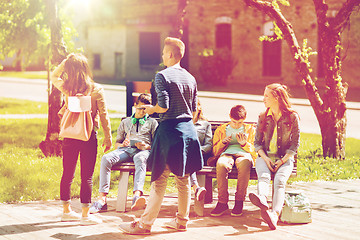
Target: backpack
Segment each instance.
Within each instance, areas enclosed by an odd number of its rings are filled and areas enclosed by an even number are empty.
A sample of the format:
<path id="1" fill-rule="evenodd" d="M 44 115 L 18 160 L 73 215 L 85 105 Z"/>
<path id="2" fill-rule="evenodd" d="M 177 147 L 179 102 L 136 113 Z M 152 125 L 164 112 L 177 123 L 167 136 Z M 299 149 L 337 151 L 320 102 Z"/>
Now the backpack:
<path id="1" fill-rule="evenodd" d="M 90 137 L 93 130 L 93 120 L 91 114 L 91 96 L 84 96 L 81 94 L 77 94 L 76 96 L 72 97 L 69 96 L 66 108 L 64 114 L 61 119 L 60 126 L 60 131 L 59 136 L 63 138 L 69 138 L 76 139 L 84 141 L 89 141 Z"/>
<path id="2" fill-rule="evenodd" d="M 302 191 L 289 191 L 285 193 L 285 200 L 283 209 L 279 220 L 285 223 L 309 223 L 312 221 L 311 217 L 311 213 L 312 211 L 309 199 L 306 197 Z"/>

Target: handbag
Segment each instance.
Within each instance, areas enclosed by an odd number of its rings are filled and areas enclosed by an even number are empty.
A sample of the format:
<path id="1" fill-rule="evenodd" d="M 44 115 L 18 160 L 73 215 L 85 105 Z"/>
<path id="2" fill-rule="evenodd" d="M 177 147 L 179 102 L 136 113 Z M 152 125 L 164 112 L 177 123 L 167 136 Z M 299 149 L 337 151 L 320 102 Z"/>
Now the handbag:
<path id="1" fill-rule="evenodd" d="M 63 115 L 60 122 L 60 131 L 59 136 L 63 138 L 68 138 L 80 140 L 85 141 L 89 141 L 90 137 L 93 130 L 93 120 L 91 114 L 91 96 L 83 96 L 82 94 L 78 94 L 73 97 L 68 97 L 67 104 Z"/>
<path id="2" fill-rule="evenodd" d="M 311 213 L 312 211 L 309 199 L 306 197 L 302 191 L 290 191 L 285 193 L 285 203 L 279 220 L 285 223 L 309 223 L 313 220 L 311 218 Z"/>

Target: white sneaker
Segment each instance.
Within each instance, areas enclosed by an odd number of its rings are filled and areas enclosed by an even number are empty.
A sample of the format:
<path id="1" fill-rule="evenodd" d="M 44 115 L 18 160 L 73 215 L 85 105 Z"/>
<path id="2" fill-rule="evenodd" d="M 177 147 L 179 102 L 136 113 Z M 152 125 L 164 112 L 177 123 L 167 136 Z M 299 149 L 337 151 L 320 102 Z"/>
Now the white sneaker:
<path id="1" fill-rule="evenodd" d="M 80 224 L 81 225 L 90 225 L 99 224 L 103 222 L 100 218 L 96 217 L 93 215 L 88 215 L 88 217 L 81 217 Z"/>
<path id="2" fill-rule="evenodd" d="M 62 218 L 61 216 L 61 220 L 62 222 L 71 221 L 77 221 L 81 219 L 81 218 L 80 214 L 77 213 L 73 211 L 72 211 L 68 213 L 63 213 Z"/>
<path id="3" fill-rule="evenodd" d="M 195 196 L 197 201 L 200 201 L 204 199 L 207 191 L 204 187 L 198 187 L 195 192 Z"/>
<path id="4" fill-rule="evenodd" d="M 277 213 L 269 210 L 263 211 L 261 209 L 261 216 L 268 225 L 271 230 L 275 230 L 277 227 L 278 217 Z"/>

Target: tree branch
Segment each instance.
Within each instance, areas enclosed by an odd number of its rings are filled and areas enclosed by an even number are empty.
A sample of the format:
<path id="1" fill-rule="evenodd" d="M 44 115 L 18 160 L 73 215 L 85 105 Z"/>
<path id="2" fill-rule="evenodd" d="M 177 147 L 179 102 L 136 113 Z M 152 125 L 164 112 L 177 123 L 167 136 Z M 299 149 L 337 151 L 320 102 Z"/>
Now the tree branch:
<path id="1" fill-rule="evenodd" d="M 338 12 L 334 20 L 331 22 L 330 27 L 334 32 L 342 32 L 344 28 L 345 28 L 347 24 L 351 14 L 356 7 L 359 6 L 360 6 L 360 1 L 358 0 L 347 0 Z"/>
<path id="2" fill-rule="evenodd" d="M 287 21 L 287 20 L 278 9 L 273 6 L 271 2 L 259 0 L 244 0 L 246 4 L 255 8 L 265 13 L 273 19 L 274 19 L 276 23 L 282 32 L 287 43 L 293 56 L 297 66 L 299 72 L 305 83 L 305 88 L 310 102 L 314 109 L 318 109 L 315 112 L 317 116 L 319 112 L 323 107 L 323 102 L 318 92 L 318 90 L 310 75 L 310 71 L 304 59 L 301 54 L 301 49 L 298 42 L 292 27 L 291 23 Z"/>

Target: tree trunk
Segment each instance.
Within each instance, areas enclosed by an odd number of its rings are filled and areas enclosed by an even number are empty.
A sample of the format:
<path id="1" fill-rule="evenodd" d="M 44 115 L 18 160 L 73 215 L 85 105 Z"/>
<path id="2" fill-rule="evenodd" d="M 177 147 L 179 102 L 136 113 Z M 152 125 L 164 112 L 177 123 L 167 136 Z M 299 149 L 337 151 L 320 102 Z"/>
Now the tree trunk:
<path id="1" fill-rule="evenodd" d="M 324 109 L 318 118 L 322 135 L 323 157 L 330 157 L 338 159 L 345 159 L 345 154 L 346 126 L 347 125 L 346 112 L 346 100 L 347 84 L 342 82 L 341 75 L 341 61 L 340 48 L 341 40 L 339 32 L 333 30 L 333 28 L 326 23 L 329 21 L 324 18 L 318 21 L 319 27 L 319 39 L 324 66 L 325 74 L 325 81 L 326 89 L 323 97 L 324 103 Z"/>
<path id="2" fill-rule="evenodd" d="M 53 86 L 52 86 L 50 95 L 48 101 L 49 108 L 48 111 L 48 121 L 46 139 L 39 144 L 39 146 L 43 153 L 46 157 L 51 156 L 62 156 L 62 142 L 59 138 L 60 123 L 60 119 L 58 113 L 61 107 L 62 100 L 62 96 L 60 91 Z M 52 63 L 57 65 L 65 58 L 67 54 L 63 41 L 61 30 L 61 24 L 57 12 L 57 0 L 46 0 L 46 6 L 48 17 L 50 24 L 51 35 Z"/>

